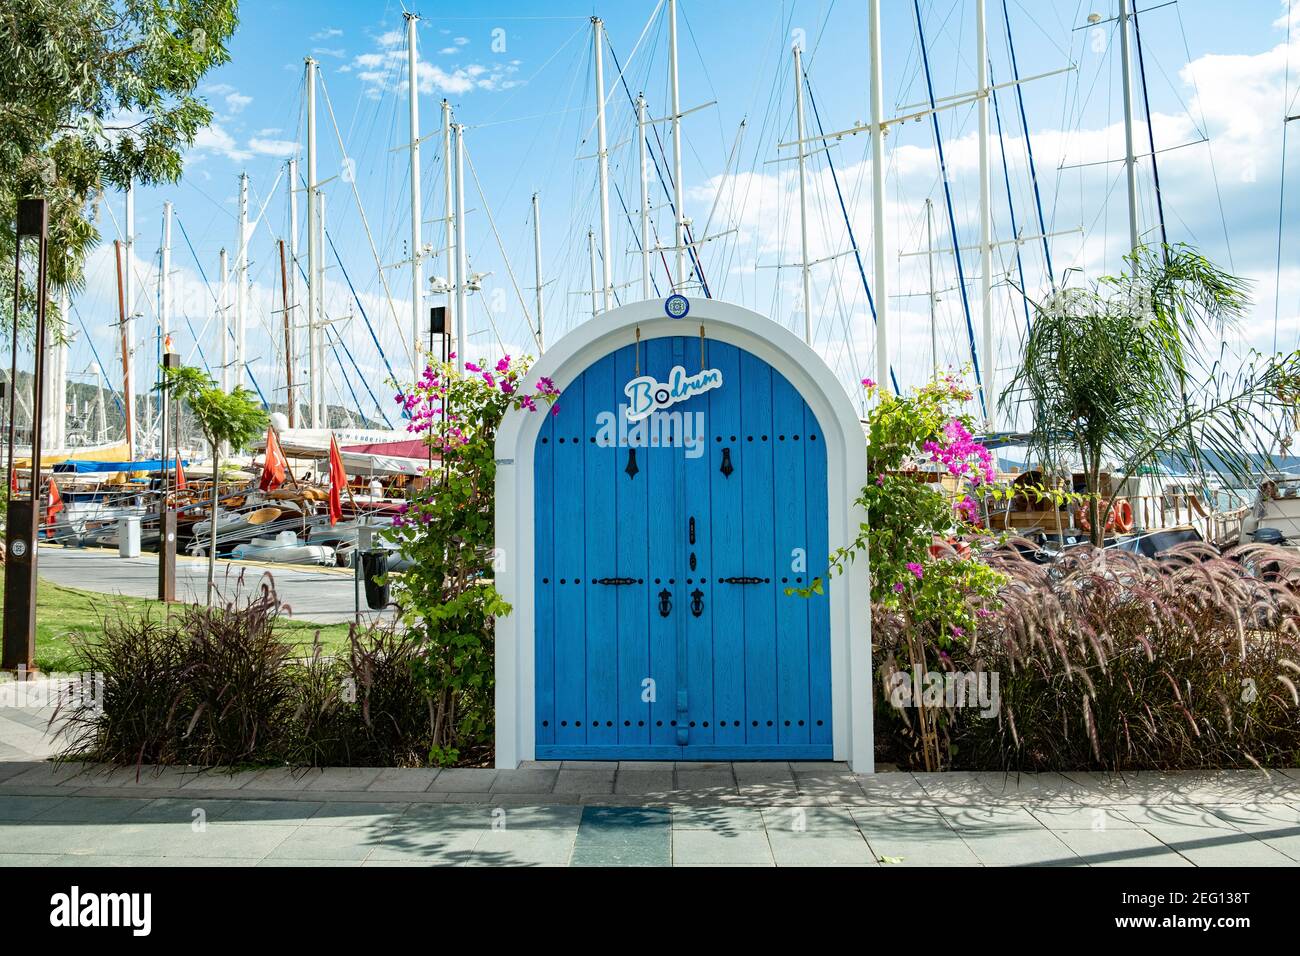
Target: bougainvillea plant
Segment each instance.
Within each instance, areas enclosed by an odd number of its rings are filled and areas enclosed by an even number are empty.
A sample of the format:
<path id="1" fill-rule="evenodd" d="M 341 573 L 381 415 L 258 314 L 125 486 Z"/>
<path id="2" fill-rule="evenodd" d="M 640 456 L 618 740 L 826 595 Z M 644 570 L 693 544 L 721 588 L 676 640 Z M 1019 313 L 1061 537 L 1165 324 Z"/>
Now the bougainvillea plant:
<path id="1" fill-rule="evenodd" d="M 393 593 L 406 626 L 422 633 L 429 649 L 421 664 L 434 710 L 432 761 L 447 764 L 459 761 L 464 747 L 485 747 L 491 739 L 493 706 L 493 628 L 495 617 L 510 611 L 493 584 L 495 441 L 500 422 L 508 411 L 538 412 L 548 406 L 554 414 L 559 391 L 551 380 L 543 377 L 526 393 L 521 386 L 531 359 L 506 356 L 493 364 L 482 361 L 457 369 L 454 354 L 449 362 L 427 367 L 418 381 L 396 396 L 412 433 L 423 436 L 437 462 L 394 517 L 387 536 L 397 544 L 411 565 L 402 575 L 393 577 Z"/>
<path id="2" fill-rule="evenodd" d="M 997 477 L 992 454 L 972 436 L 973 419 L 963 409 L 974 397 L 960 373 L 950 371 L 902 397 L 880 390 L 870 378 L 861 383 L 875 403 L 868 417 L 868 475 L 857 501 L 868 515 L 853 543 L 832 556 L 833 574 L 860 554 L 869 554 L 873 603 L 889 610 L 903 610 L 943 648 L 952 639 L 972 636 L 1005 579 L 963 548 L 946 546 L 963 534 L 979 530 L 979 496 L 995 495 Z"/>

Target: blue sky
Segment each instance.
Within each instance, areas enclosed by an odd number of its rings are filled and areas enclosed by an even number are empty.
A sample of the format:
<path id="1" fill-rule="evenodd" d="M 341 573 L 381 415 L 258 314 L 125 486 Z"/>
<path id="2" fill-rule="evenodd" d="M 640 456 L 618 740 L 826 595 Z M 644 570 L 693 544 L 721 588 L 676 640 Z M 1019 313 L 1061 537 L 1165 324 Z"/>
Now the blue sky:
<path id="1" fill-rule="evenodd" d="M 655 2 L 443 2 L 415 5 L 419 15 L 421 118 L 424 218 L 443 216 L 438 102 L 447 96 L 466 131 L 467 151 L 482 188 L 465 187 L 471 268 L 490 274 L 471 308 L 471 354 L 531 351 L 523 310 L 534 310 L 530 194 L 541 194 L 547 340 L 589 318 L 587 230 L 598 226 L 594 152 L 591 14 L 601 15 L 632 95 L 644 89 L 652 116 L 667 113 L 667 31 L 660 11 L 629 64 Z M 251 239 L 249 349 L 253 372 L 269 397 L 283 382 L 278 346 L 276 239 L 288 235 L 284 161 L 302 142 L 303 56 L 317 58 L 382 265 L 409 256 L 406 72 L 401 6 L 382 2 L 246 2 L 228 64 L 210 74 L 201 90 L 218 115 L 188 154 L 183 182 L 137 193 L 138 362 L 151 366 L 161 202 L 173 200 L 182 227 L 174 236 L 175 341 L 190 360 L 217 360 L 213 300 L 219 248 L 235 249 L 238 174 L 251 176 L 253 210 L 267 210 Z M 798 259 L 797 183 L 792 163 L 771 164 L 793 132 L 792 39 L 801 41 L 818 112 L 828 130 L 868 117 L 866 1 L 681 0 L 682 107 L 717 102 L 684 120 L 685 214 L 720 238 L 704 247 L 702 262 L 713 292 L 802 329 L 798 270 L 769 268 Z M 1287 48 L 1286 2 L 1182 0 L 1139 19 L 1169 239 L 1190 242 L 1255 283 L 1256 308 L 1232 346 L 1272 348 L 1276 291 L 1278 345 L 1292 349 L 1300 338 L 1300 268 L 1292 229 L 1284 241 L 1280 285 L 1275 281 L 1284 98 L 1300 90 L 1300 32 Z M 1117 38 L 1108 24 L 1077 30 L 1091 12 L 1112 16 L 1115 3 L 1006 2 L 1021 76 L 1075 68 L 1022 86 L 1044 210 L 1055 274 L 1074 266 L 1090 277 L 1116 271 L 1127 240 L 1122 156 Z M 810 163 L 813 257 L 836 257 L 814 269 L 814 344 L 848 386 L 874 367 L 872 323 L 839 203 L 841 194 L 869 275 L 872 246 L 869 143 L 862 136 L 845 140 Z M 919 384 L 931 364 L 923 257 L 901 255 L 924 247 L 924 200 L 936 203 L 936 243 L 952 246 L 929 121 L 896 128 L 887 141 L 887 230 L 891 358 L 903 384 Z M 387 297 L 349 183 L 338 178 L 325 187 L 329 229 L 357 296 L 331 261 L 326 309 L 376 397 L 386 402 L 388 370 L 359 312 L 363 307 L 392 367 L 405 370 L 409 277 L 389 268 Z M 1003 137 L 993 145 L 994 238 L 1039 231 L 1014 93 L 998 94 Z M 630 99 L 619 86 L 609 96 L 614 282 L 639 278 L 635 225 L 622 212 L 637 202 L 636 152 Z M 936 96 L 966 91 L 975 84 L 973 0 L 925 0 L 920 4 Z M 1003 379 L 1015 359 L 1024 318 L 1008 279 L 1038 293 L 1048 284 L 1041 242 L 1002 246 L 996 258 L 998 348 L 992 362 Z M 886 113 L 897 114 L 926 97 L 911 0 L 884 0 Z M 976 240 L 975 108 L 940 113 L 959 246 Z M 93 256 L 78 310 L 107 366 L 113 353 L 111 246 Z M 937 320 L 941 364 L 970 360 L 961 295 L 944 293 Z M 1002 0 L 988 0 L 990 58 L 997 83 L 1011 76 Z M 343 159 L 323 96 L 318 112 L 321 179 L 339 174 Z M 331 368 L 329 400 L 352 406 L 350 377 L 367 415 L 376 411 L 345 358 L 349 375 Z M 1150 164 L 1140 169 L 1143 235 L 1159 238 Z M 81 335 L 68 366 L 76 374 L 93 361 Z M 956 285 L 956 263 L 946 254 L 938 265 L 942 287 Z M 424 241 L 441 248 L 442 225 L 429 223 Z M 1145 110 L 1139 100 L 1139 151 L 1146 152 Z M 1290 188 L 1285 217 L 1294 220 L 1300 188 Z M 966 251 L 962 271 L 973 283 L 977 259 Z M 659 236 L 671 234 L 671 216 L 658 212 Z M 606 86 L 614 88 L 618 70 L 606 57 Z M 111 240 L 115 221 L 103 210 L 100 227 Z M 121 196 L 105 197 L 121 225 Z M 488 225 L 489 209 L 506 256 Z M 439 257 L 426 270 L 446 274 Z"/>

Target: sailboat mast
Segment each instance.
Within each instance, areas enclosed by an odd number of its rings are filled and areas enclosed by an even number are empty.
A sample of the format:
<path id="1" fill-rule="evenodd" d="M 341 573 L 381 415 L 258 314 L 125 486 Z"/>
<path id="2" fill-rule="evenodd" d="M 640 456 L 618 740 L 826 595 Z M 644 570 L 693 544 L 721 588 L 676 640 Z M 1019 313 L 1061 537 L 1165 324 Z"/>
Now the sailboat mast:
<path id="1" fill-rule="evenodd" d="M 928 196 L 925 201 L 926 217 L 927 251 L 929 301 L 930 335 L 932 366 L 932 374 L 937 374 L 938 369 L 937 348 L 937 297 L 934 278 L 933 214 L 933 202 Z"/>
<path id="2" fill-rule="evenodd" d="M 316 195 L 317 214 L 316 218 L 317 236 L 317 246 L 321 253 L 317 263 L 317 273 L 315 277 L 319 291 L 317 299 L 318 317 L 312 324 L 313 359 L 312 392 L 314 399 L 312 418 L 317 428 L 329 428 L 328 406 L 326 402 L 324 370 L 324 328 L 327 320 L 325 298 L 325 267 L 323 251 L 325 243 L 326 204 L 324 191 L 317 190 Z"/>
<path id="3" fill-rule="evenodd" d="M 871 140 L 872 162 L 874 298 L 876 308 L 876 381 L 883 390 L 889 381 L 888 320 L 888 296 L 886 284 L 885 230 L 883 72 L 879 0 L 869 0 L 869 38 L 871 69 L 870 93 L 871 97 Z"/>
<path id="4" fill-rule="evenodd" d="M 612 309 L 612 258 L 609 209 L 609 180 L 603 71 L 603 21 L 598 17 L 592 17 L 594 70 L 596 90 L 597 120 L 597 152 L 599 175 L 599 191 L 602 268 L 602 292 L 603 312 Z"/>
<path id="5" fill-rule="evenodd" d="M 411 251 L 411 290 L 412 294 L 411 339 L 412 368 L 413 382 L 420 376 L 421 322 L 423 299 L 423 260 L 420 162 L 419 99 L 417 32 L 418 16 L 409 12 L 404 14 L 407 28 L 408 62 L 408 83 L 410 155 Z"/>
<path id="6" fill-rule="evenodd" d="M 299 259 L 297 229 L 298 217 L 298 201 L 297 197 L 298 165 L 296 157 L 288 160 L 288 172 L 290 183 L 288 191 L 289 215 L 288 242 L 289 254 L 288 301 L 286 305 L 286 320 L 289 326 L 288 353 L 286 358 L 292 375 L 292 358 L 296 358 L 296 349 L 294 345 L 297 338 L 296 326 L 298 318 L 297 314 L 298 294 L 298 263 Z M 296 427 L 296 413 L 298 402 L 295 390 L 290 388 L 287 394 L 288 420 L 291 427 Z"/>
<path id="7" fill-rule="evenodd" d="M 594 233 L 589 227 L 587 235 L 590 266 L 591 286 L 591 310 L 593 321 L 597 316 L 599 311 L 597 299 L 599 292 L 597 273 L 596 252 Z"/>
<path id="8" fill-rule="evenodd" d="M 123 243 L 115 239 L 114 244 L 117 284 L 120 338 L 123 366 L 123 381 L 125 425 L 125 434 L 128 454 L 134 455 L 134 410 L 132 401 L 131 360 L 125 292 L 126 287 L 124 279 L 123 262 Z"/>
<path id="9" fill-rule="evenodd" d="M 290 428 L 295 427 L 295 411 L 293 373 L 293 365 L 294 355 L 292 329 L 292 319 L 289 301 L 289 289 L 286 260 L 285 243 L 282 238 L 278 243 L 282 293 L 282 312 L 285 358 L 287 420 Z"/>
<path id="10" fill-rule="evenodd" d="M 686 280 L 685 258 L 686 254 L 684 224 L 683 195 L 678 56 L 677 17 L 677 0 L 668 0 L 669 30 L 669 56 L 671 111 L 671 127 L 673 147 L 673 174 L 675 229 L 675 288 L 680 291 Z"/>
<path id="11" fill-rule="evenodd" d="M 811 344 L 812 330 L 810 277 L 807 216 L 806 155 L 804 105 L 802 85 L 802 73 L 801 50 L 797 42 L 792 48 L 795 90 L 796 140 L 799 186 L 799 205 L 801 240 L 801 267 L 804 321 L 804 342 Z"/>
<path id="12" fill-rule="evenodd" d="M 636 104 L 640 183 L 640 219 L 642 286 L 642 299 L 648 301 L 651 297 L 651 262 L 649 224 L 649 189 L 646 129 L 646 102 L 643 94 L 638 94 Z"/>
<path id="13" fill-rule="evenodd" d="M 984 387 L 985 391 L 985 408 L 988 427 L 994 430 L 997 421 L 995 380 L 996 366 L 993 333 L 991 207 L 991 193 L 988 59 L 985 0 L 976 0 L 976 40 L 979 177 L 979 212 L 983 349 L 985 357 Z"/>
<path id="14" fill-rule="evenodd" d="M 220 251 L 220 276 L 218 310 L 218 332 L 220 348 L 221 374 L 221 386 L 223 391 L 227 392 L 231 390 L 229 368 L 230 361 L 229 299 L 229 280 L 228 257 L 227 250 L 223 247 Z"/>
<path id="15" fill-rule="evenodd" d="M 315 398 L 319 373 L 316 363 L 319 305 L 323 291 L 319 282 L 321 251 L 318 247 L 319 240 L 317 195 L 316 130 L 316 61 L 308 56 L 305 60 L 306 78 L 306 202 L 307 206 L 308 302 L 306 318 L 308 345 L 308 407 L 310 428 L 320 428 L 319 408 Z"/>
<path id="16" fill-rule="evenodd" d="M 1131 58 L 1128 23 L 1130 17 L 1128 0 L 1119 0 L 1119 22 L 1123 109 L 1125 129 L 1125 166 L 1131 251 L 1137 251 L 1139 244 L 1135 143 L 1134 138 Z"/>
<path id="17" fill-rule="evenodd" d="M 455 248 L 456 274 L 455 278 L 456 306 L 455 312 L 456 318 L 457 367 L 463 373 L 466 360 L 465 351 L 468 346 L 467 337 L 466 295 L 467 269 L 465 216 L 464 211 L 463 124 L 453 124 L 455 165 Z"/>
<path id="18" fill-rule="evenodd" d="M 537 339 L 539 354 L 544 351 L 543 287 L 542 270 L 542 250 L 538 193 L 534 192 L 531 199 L 533 219 L 535 264 L 535 300 Z"/>
<path id="19" fill-rule="evenodd" d="M 441 103 L 442 129 L 442 144 L 445 227 L 445 251 L 447 291 L 446 296 L 447 319 L 444 328 L 449 332 L 455 331 L 456 336 L 455 343 L 458 357 L 461 350 L 460 345 L 458 317 L 455 308 L 455 269 L 452 257 L 456 242 L 456 234 L 454 210 L 454 164 L 452 156 L 452 117 L 450 103 L 444 98 Z"/>
<path id="20" fill-rule="evenodd" d="M 133 181 L 128 181 L 125 199 L 125 264 L 119 263 L 119 297 L 124 300 L 120 308 L 123 342 L 124 380 L 133 380 L 135 330 L 134 325 L 134 252 L 135 218 L 134 188 Z M 128 453 L 133 459 L 135 454 L 134 433 L 137 407 L 133 389 L 129 386 L 124 388 L 124 405 L 127 422 L 127 437 Z"/>
<path id="21" fill-rule="evenodd" d="M 235 370 L 233 378 L 234 388 L 243 385 L 246 363 L 246 322 L 248 275 L 248 173 L 241 173 L 240 180 L 238 214 L 238 226 L 239 230 L 235 272 L 236 289 L 235 306 Z"/>

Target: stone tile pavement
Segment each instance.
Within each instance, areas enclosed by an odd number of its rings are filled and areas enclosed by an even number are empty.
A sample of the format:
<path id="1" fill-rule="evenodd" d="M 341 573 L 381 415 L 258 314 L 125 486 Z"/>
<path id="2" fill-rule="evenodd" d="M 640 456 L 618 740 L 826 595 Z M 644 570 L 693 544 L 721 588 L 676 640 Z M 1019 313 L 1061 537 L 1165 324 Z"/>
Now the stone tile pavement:
<path id="1" fill-rule="evenodd" d="M 280 865 L 401 866 L 437 865 L 912 866 L 1294 866 L 1300 864 L 1300 770 L 1129 774 L 853 773 L 842 763 L 660 763 L 536 762 L 512 770 L 464 769 L 338 768 L 304 771 L 277 768 L 230 773 L 192 768 L 114 768 L 49 762 L 48 715 L 24 708 L 0 707 L 0 865 Z"/>
<path id="2" fill-rule="evenodd" d="M 1300 773 L 1137 774 L 1123 779 L 1091 775 L 853 774 L 842 764 L 613 765 L 538 764 L 511 771 L 341 768 L 303 772 L 276 769 L 227 773 L 146 768 L 136 771 L 32 761 L 0 762 L 0 865 L 224 865 L 801 866 L 1147 866 L 1300 865 Z"/>

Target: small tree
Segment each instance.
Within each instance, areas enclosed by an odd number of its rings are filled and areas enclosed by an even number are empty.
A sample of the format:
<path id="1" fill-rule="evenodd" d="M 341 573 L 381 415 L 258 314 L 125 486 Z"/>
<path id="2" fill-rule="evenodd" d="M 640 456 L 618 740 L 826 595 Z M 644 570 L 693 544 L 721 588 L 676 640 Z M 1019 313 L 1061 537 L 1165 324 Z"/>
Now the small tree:
<path id="1" fill-rule="evenodd" d="M 1190 247 L 1178 245 L 1156 252 L 1143 248 L 1126 258 L 1127 273 L 1105 278 L 1087 288 L 1062 289 L 1042 303 L 1035 303 L 1036 318 L 1025 345 L 1021 364 L 1000 400 L 1004 409 L 1026 404 L 1033 415 L 1032 442 L 1044 462 L 1077 455 L 1086 481 L 1092 542 L 1101 546 L 1110 512 L 1124 482 L 1141 470 L 1170 460 L 1195 475 L 1210 467 L 1241 482 L 1247 481 L 1280 433 L 1283 412 L 1293 406 L 1300 373 L 1300 353 L 1274 357 L 1250 356 L 1229 370 L 1221 335 L 1249 306 L 1244 281 L 1222 271 Z M 1107 455 L 1117 463 L 1110 495 L 1103 500 L 1101 477 Z"/>
<path id="2" fill-rule="evenodd" d="M 186 402 L 210 446 L 212 457 L 212 488 L 206 602 L 211 606 L 214 588 L 220 468 L 220 449 L 224 445 L 234 450 L 246 446 L 267 427 L 269 416 L 252 392 L 239 385 L 230 393 L 224 392 L 211 377 L 197 368 L 181 367 L 174 369 L 162 368 L 163 380 L 157 387 L 164 395 Z"/>

